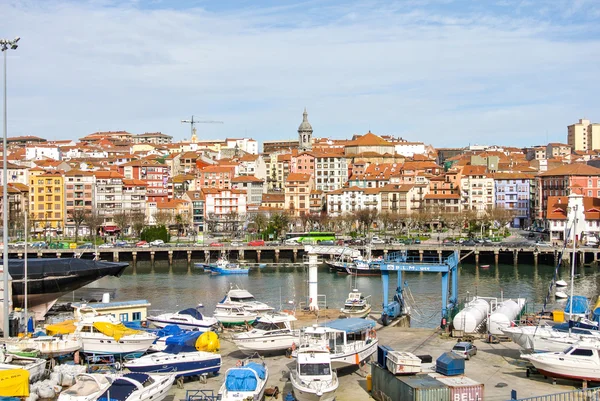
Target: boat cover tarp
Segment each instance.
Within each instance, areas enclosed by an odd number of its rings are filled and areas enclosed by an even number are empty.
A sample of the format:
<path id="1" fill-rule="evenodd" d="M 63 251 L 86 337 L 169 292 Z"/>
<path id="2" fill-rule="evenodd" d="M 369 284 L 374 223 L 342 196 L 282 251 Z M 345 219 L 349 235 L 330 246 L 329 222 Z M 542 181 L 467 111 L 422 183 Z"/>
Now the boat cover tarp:
<path id="1" fill-rule="evenodd" d="M 589 306 L 588 299 L 583 296 L 572 296 L 572 314 L 583 314 L 588 312 Z M 570 313 L 571 311 L 571 297 L 569 297 L 565 306 L 565 312 Z"/>
<path id="2" fill-rule="evenodd" d="M 75 333 L 76 327 L 74 324 L 75 320 L 67 320 L 62 322 L 54 324 L 48 325 L 46 327 L 46 331 L 47 335 L 51 336 L 59 334 L 66 334 Z"/>
<path id="3" fill-rule="evenodd" d="M 220 348 L 220 344 L 218 336 L 215 332 L 208 331 L 199 336 L 195 344 L 196 350 L 200 351 L 211 352 L 217 352 Z"/>
<path id="4" fill-rule="evenodd" d="M 140 334 L 141 332 L 127 327 L 121 323 L 117 324 L 113 324 L 108 322 L 94 322 L 93 326 L 97 330 L 103 334 L 107 336 L 112 337 L 118 342 L 122 337 L 130 335 Z"/>
<path id="5" fill-rule="evenodd" d="M 11 369 L 0 371 L 0 395 L 10 397 L 29 397 L 29 371 L 25 369 Z"/>
<path id="6" fill-rule="evenodd" d="M 192 316 L 194 318 L 198 320 L 202 320 L 203 318 L 202 314 L 196 309 L 194 308 L 188 308 L 178 312 L 180 314 Z"/>
<path id="7" fill-rule="evenodd" d="M 344 331 L 348 333 L 354 333 L 361 332 L 365 330 L 375 328 L 375 321 L 359 318 L 348 318 L 346 319 L 340 319 L 329 322 L 323 324 L 324 327 L 328 327 L 334 329 Z"/>
<path id="8" fill-rule="evenodd" d="M 159 330 L 157 330 L 155 334 L 159 337 L 164 337 L 169 336 L 178 335 L 184 332 L 179 326 L 174 324 L 170 324 Z"/>
<path id="9" fill-rule="evenodd" d="M 176 354 L 180 352 L 192 352 L 196 351 L 196 343 L 198 339 L 202 333 L 197 331 L 185 331 L 180 334 L 167 337 L 165 342 L 166 346 L 164 352 L 169 353 Z"/>
<path id="10" fill-rule="evenodd" d="M 600 322 L 600 296 L 598 297 L 593 309 L 593 315 L 592 320 L 597 321 L 595 322 Z"/>
<path id="11" fill-rule="evenodd" d="M 137 390 L 137 386 L 135 384 L 121 378 L 117 378 L 112 384 L 98 399 L 98 401 L 125 401 L 133 392 Z M 139 373 L 129 373 L 123 376 L 139 382 L 142 387 L 144 383 L 149 380 L 149 376 L 147 374 Z M 110 396 L 110 399 L 107 397 Z"/>
<path id="12" fill-rule="evenodd" d="M 255 371 L 258 376 L 261 380 L 265 380 L 266 376 L 266 367 L 261 364 L 254 362 L 249 362 L 244 366 Z"/>
<path id="13" fill-rule="evenodd" d="M 115 270 L 115 275 L 120 276 L 129 264 L 125 263 L 100 261 L 89 260 L 77 258 L 37 258 L 35 259 L 28 259 L 27 272 L 28 279 L 34 280 L 48 277 L 78 275 L 79 273 L 114 268 L 120 266 L 123 268 Z M 9 259 L 8 264 L 9 268 L 9 272 L 13 280 L 20 280 L 24 278 L 24 265 L 25 261 L 22 259 Z"/>
<path id="14" fill-rule="evenodd" d="M 258 381 L 254 372 L 255 371 L 251 369 L 241 368 L 231 368 L 227 373 L 225 384 L 228 391 L 254 391 L 257 389 Z"/>

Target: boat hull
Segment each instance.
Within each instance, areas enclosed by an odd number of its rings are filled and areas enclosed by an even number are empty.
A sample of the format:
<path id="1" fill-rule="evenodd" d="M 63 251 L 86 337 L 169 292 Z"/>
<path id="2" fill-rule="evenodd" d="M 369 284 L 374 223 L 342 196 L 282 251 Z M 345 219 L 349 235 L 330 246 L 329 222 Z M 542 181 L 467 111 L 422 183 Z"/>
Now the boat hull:
<path id="1" fill-rule="evenodd" d="M 211 266 L 210 269 L 212 273 L 224 275 L 245 275 L 249 274 L 249 269 L 231 269 L 216 267 Z"/>
<path id="2" fill-rule="evenodd" d="M 377 339 L 373 340 L 363 348 L 355 351 L 346 352 L 338 354 L 331 354 L 331 362 L 332 368 L 336 369 L 341 368 L 352 366 L 356 366 L 360 364 L 376 352 L 378 343 Z"/>
<path id="3" fill-rule="evenodd" d="M 292 371 L 290 375 L 294 396 L 297 401 L 331 401 L 335 400 L 337 390 L 339 383 L 336 378 L 333 384 L 328 385 L 324 382 L 318 382 L 320 388 L 312 387 L 304 383 L 297 377 L 297 373 Z"/>
<path id="4" fill-rule="evenodd" d="M 239 338 L 234 338 L 233 341 L 240 351 L 250 355 L 256 352 L 280 352 L 291 348 L 294 342 L 298 341 L 298 335 L 288 334 L 290 335 L 272 336 L 267 336 Z"/>
<path id="5" fill-rule="evenodd" d="M 159 374 L 176 374 L 177 377 L 191 376 L 212 373 L 218 373 L 221 366 L 221 359 L 220 355 L 216 354 L 189 352 L 185 352 L 177 354 L 171 354 L 160 352 L 153 354 L 147 355 L 132 361 L 123 365 L 133 372 Z"/>
<path id="6" fill-rule="evenodd" d="M 6 341 L 7 346 L 12 347 L 19 350 L 34 349 L 40 353 L 50 358 L 61 356 L 68 355 L 82 348 L 81 340 L 75 337 L 60 338 L 48 336 L 42 336 L 40 337 L 19 339 L 15 341 Z"/>
<path id="7" fill-rule="evenodd" d="M 568 363 L 567 361 L 558 359 L 554 360 L 554 358 L 547 360 L 540 358 L 535 358 L 528 358 L 535 368 L 544 375 L 549 377 L 562 378 L 576 380 L 594 381 L 596 382 L 600 381 L 600 366 L 590 366 L 589 364 L 579 363 Z"/>
<path id="8" fill-rule="evenodd" d="M 256 320 L 256 316 L 243 318 L 232 316 L 221 316 L 213 315 L 224 325 L 238 325 L 251 324 Z"/>
<path id="9" fill-rule="evenodd" d="M 202 332 L 210 331 L 214 324 L 206 324 L 202 325 L 198 324 L 186 323 L 177 322 L 166 320 L 159 319 L 155 317 L 147 317 L 147 321 L 151 322 L 151 323 L 160 328 L 164 328 L 168 325 L 176 325 L 180 328 L 184 330 L 194 330 Z"/>
<path id="10" fill-rule="evenodd" d="M 380 276 L 381 274 L 381 270 L 377 268 L 359 268 L 355 266 L 349 266 L 346 268 L 348 274 L 358 276 Z"/>
<path id="11" fill-rule="evenodd" d="M 0 370 L 23 369 L 29 371 L 29 382 L 33 383 L 42 379 L 45 372 L 46 360 L 34 358 L 18 358 L 23 364 L 18 364 L 15 360 L 14 363 L 0 363 Z M 30 363 L 23 363 L 27 361 Z"/>
<path id="12" fill-rule="evenodd" d="M 141 355 L 147 351 L 155 340 L 155 337 L 141 338 L 127 338 L 132 336 L 126 336 L 117 341 L 114 338 L 105 336 L 87 336 L 83 333 L 81 333 L 82 345 L 82 351 L 87 354 L 104 355 Z"/>
<path id="13" fill-rule="evenodd" d="M 341 313 L 345 316 L 349 318 L 364 318 L 368 316 L 371 312 L 372 309 L 371 306 L 367 306 L 369 307 L 362 309 L 364 310 L 356 311 L 351 311 L 343 309 L 342 308 Z"/>

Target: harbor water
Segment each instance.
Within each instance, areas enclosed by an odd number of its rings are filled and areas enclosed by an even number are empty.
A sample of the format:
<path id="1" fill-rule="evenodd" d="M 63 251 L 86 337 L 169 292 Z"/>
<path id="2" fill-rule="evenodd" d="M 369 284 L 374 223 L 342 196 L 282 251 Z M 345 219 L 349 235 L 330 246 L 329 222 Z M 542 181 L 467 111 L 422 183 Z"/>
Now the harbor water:
<path id="1" fill-rule="evenodd" d="M 202 304 L 206 314 L 211 315 L 215 306 L 224 296 L 232 285 L 247 289 L 259 300 L 265 302 L 278 309 L 292 309 L 294 304 L 307 301 L 308 286 L 307 282 L 308 276 L 307 268 L 302 265 L 279 264 L 260 268 L 252 268 L 249 275 L 224 276 L 207 274 L 201 269 L 190 267 L 183 261 L 178 261 L 170 268 L 167 263 L 138 263 L 135 269 L 130 266 L 120 278 L 106 277 L 85 287 L 86 291 L 78 292 L 77 296 L 95 291 L 114 290 L 116 301 L 147 299 L 152 305 L 148 312 L 154 314 L 180 310 Z M 485 269 L 474 265 L 464 264 L 459 267 L 459 301 L 477 295 L 486 297 L 527 298 L 530 311 L 539 311 L 548 291 L 548 287 L 554 274 L 554 267 L 546 265 L 492 265 Z M 405 293 L 412 311 L 411 326 L 431 329 L 439 325 L 441 316 L 441 273 L 404 273 Z M 352 288 L 356 288 L 366 296 L 370 294 L 374 312 L 382 310 L 382 281 L 380 277 L 355 277 L 333 273 L 325 266 L 320 266 L 318 276 L 318 292 L 325 295 L 328 308 L 340 309 Z M 599 275 L 596 268 L 579 268 L 575 278 L 574 294 L 587 296 L 594 302 L 599 293 Z M 563 267 L 559 272 L 559 279 L 570 281 L 569 267 Z M 393 272 L 390 276 L 390 298 L 394 294 L 396 286 L 396 276 Z M 548 309 L 564 307 L 564 303 L 556 302 L 552 295 Z M 81 301 L 72 294 L 63 297 L 61 301 Z"/>

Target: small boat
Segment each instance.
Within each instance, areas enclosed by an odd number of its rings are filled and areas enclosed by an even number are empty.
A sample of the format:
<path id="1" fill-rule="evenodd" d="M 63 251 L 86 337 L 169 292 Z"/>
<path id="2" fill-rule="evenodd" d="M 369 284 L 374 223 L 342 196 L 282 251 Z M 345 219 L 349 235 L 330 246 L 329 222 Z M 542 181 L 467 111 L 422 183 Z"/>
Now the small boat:
<path id="1" fill-rule="evenodd" d="M 558 352 L 564 350 L 568 345 L 576 342 L 582 339 L 590 339 L 590 341 L 600 340 L 600 332 L 597 325 L 589 324 L 594 322 L 589 321 L 577 322 L 570 321 L 570 322 L 559 324 L 552 326 L 543 325 L 537 326 L 519 326 L 502 328 L 501 331 L 508 337 L 522 348 L 529 351 L 540 352 Z"/>
<path id="2" fill-rule="evenodd" d="M 252 354 L 256 352 L 269 352 L 284 351 L 291 348 L 298 338 L 299 330 L 293 330 L 290 322 L 298 320 L 292 315 L 284 313 L 279 314 L 268 314 L 258 317 L 251 330 L 234 335 L 232 340 L 241 351 L 248 354 Z"/>
<path id="3" fill-rule="evenodd" d="M 45 372 L 46 360 L 38 358 L 22 357 L 14 355 L 8 355 L 1 351 L 0 352 L 0 370 L 23 369 L 29 371 L 29 381 L 32 383 L 42 379 Z"/>
<path id="4" fill-rule="evenodd" d="M 544 376 L 577 380 L 592 381 L 596 382 L 600 381 L 600 358 L 599 354 L 600 342 L 594 341 L 581 341 L 560 352 L 552 352 L 521 355 L 521 358 L 529 360 L 532 365 Z"/>
<path id="5" fill-rule="evenodd" d="M 146 352 L 156 339 L 156 335 L 152 333 L 127 328 L 119 321 L 111 315 L 101 315 L 87 314 L 82 316 L 82 319 L 74 325 L 76 326 L 75 334 L 81 338 L 82 344 L 82 351 L 87 354 L 107 354 L 118 355 L 139 356 Z"/>
<path id="6" fill-rule="evenodd" d="M 228 369 L 225 377 L 225 381 L 218 391 L 219 399 L 223 401 L 263 400 L 264 394 L 269 375 L 266 364 L 254 362 L 250 360 L 238 361 L 238 367 Z"/>
<path id="7" fill-rule="evenodd" d="M 220 303 L 224 303 L 241 306 L 247 311 L 258 314 L 259 315 L 273 312 L 274 308 L 262 302 L 257 301 L 253 295 L 245 289 L 241 289 L 236 286 L 235 288 L 231 287 L 229 291 L 221 301 Z"/>
<path id="8" fill-rule="evenodd" d="M 558 299 L 567 299 L 568 297 L 568 296 L 565 292 L 561 291 L 557 291 L 556 293 L 555 291 L 555 297 Z"/>
<path id="9" fill-rule="evenodd" d="M 335 368 L 340 368 L 359 365 L 377 351 L 378 340 L 374 329 L 375 322 L 367 319 L 355 318 L 344 318 L 325 323 L 320 326 L 316 325 L 302 329 L 299 339 L 299 345 L 292 353 L 293 358 L 305 348 L 312 349 L 316 347 L 321 347 L 331 353 L 331 365 Z"/>
<path id="10" fill-rule="evenodd" d="M 296 368 L 290 371 L 290 380 L 292 384 L 294 396 L 298 401 L 331 401 L 335 399 L 335 394 L 339 384 L 336 372 L 332 368 L 330 355 L 326 348 L 319 347 L 315 348 L 306 348 L 301 350 L 297 355 Z"/>
<path id="11" fill-rule="evenodd" d="M 350 317 L 363 318 L 369 315 L 371 311 L 371 305 L 369 301 L 370 296 L 364 297 L 362 295 L 356 288 L 353 291 L 349 293 L 348 297 L 345 302 L 344 307 L 340 310 L 345 316 Z"/>
<path id="12" fill-rule="evenodd" d="M 240 267 L 239 263 L 228 262 L 230 261 L 224 256 L 220 256 L 216 262 L 212 264 L 210 263 L 207 265 L 211 273 L 218 274 L 228 275 L 237 274 L 248 274 L 250 268 Z"/>
<path id="13" fill-rule="evenodd" d="M 381 271 L 379 267 L 371 264 L 371 259 L 362 260 L 364 259 L 355 259 L 354 262 L 346 267 L 348 273 L 355 276 L 381 276 Z"/>
<path id="14" fill-rule="evenodd" d="M 216 333 L 209 332 L 205 333 L 197 332 L 186 332 L 179 335 L 175 335 L 167 338 L 165 351 L 150 354 L 128 361 L 123 365 L 131 371 L 136 372 L 158 374 L 174 374 L 178 377 L 192 376 L 219 372 L 221 365 L 221 355 L 211 351 L 219 349 L 219 342 Z M 198 350 L 198 345 L 204 343 L 211 346 L 204 348 L 212 352 L 204 350 Z"/>
<path id="15" fill-rule="evenodd" d="M 26 353 L 36 352 L 44 357 L 53 358 L 71 354 L 78 350 L 82 347 L 81 339 L 73 335 L 65 335 L 60 337 L 48 336 L 26 337 L 15 339 L 10 339 L 3 341 L 10 353 L 26 356 L 34 356 L 23 354 Z"/>
<path id="16" fill-rule="evenodd" d="M 226 303 L 217 304 L 213 315 L 218 321 L 224 325 L 233 325 L 252 324 L 256 319 L 258 315 L 257 313 L 248 311 L 242 306 L 238 304 Z"/>
<path id="17" fill-rule="evenodd" d="M 147 320 L 159 328 L 163 328 L 168 325 L 176 325 L 182 329 L 189 330 L 208 331 L 218 325 L 218 320 L 213 317 L 207 317 L 200 312 L 199 307 L 195 308 L 189 308 L 173 313 L 166 313 L 155 316 L 148 316 Z"/>
<path id="18" fill-rule="evenodd" d="M 98 401 L 162 401 L 168 394 L 175 380 L 175 375 L 150 375 L 142 373 L 128 373 L 115 379 L 112 383 L 98 399 Z"/>
<path id="19" fill-rule="evenodd" d="M 61 392 L 58 397 L 57 401 L 94 401 L 112 384 L 112 380 L 109 376 L 101 374 L 80 374 L 77 375 L 75 384 L 69 388 Z"/>
<path id="20" fill-rule="evenodd" d="M 562 280 L 558 280 L 558 282 L 557 280 L 555 284 L 556 286 L 557 287 L 564 287 L 568 286 L 568 283 L 566 281 Z"/>
<path id="21" fill-rule="evenodd" d="M 483 269 L 487 269 L 491 266 L 489 264 L 486 264 L 478 266 Z"/>

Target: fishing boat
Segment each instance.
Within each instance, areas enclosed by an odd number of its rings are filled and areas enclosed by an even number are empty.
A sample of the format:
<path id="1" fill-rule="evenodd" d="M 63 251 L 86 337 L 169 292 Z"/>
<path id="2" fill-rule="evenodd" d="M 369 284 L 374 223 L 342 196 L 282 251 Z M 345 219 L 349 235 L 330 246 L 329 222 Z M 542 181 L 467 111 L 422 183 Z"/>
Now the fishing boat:
<path id="1" fill-rule="evenodd" d="M 38 358 L 24 357 L 13 355 L 8 355 L 2 351 L 0 351 L 0 370 L 23 369 L 29 371 L 29 381 L 32 383 L 42 379 L 45 372 L 46 360 Z"/>
<path id="2" fill-rule="evenodd" d="M 59 394 L 57 401 L 95 401 L 112 383 L 112 377 L 102 374 L 80 374 L 77 375 L 75 384 Z"/>
<path id="3" fill-rule="evenodd" d="M 298 401 L 331 401 L 335 399 L 335 395 L 339 384 L 336 372 L 332 369 L 331 356 L 327 349 L 321 347 L 313 348 L 306 347 L 298 352 L 295 369 L 290 371 L 290 380 L 292 384 L 294 396 Z"/>
<path id="4" fill-rule="evenodd" d="M 348 317 L 364 318 L 364 317 L 368 316 L 371 311 L 371 305 L 369 301 L 370 296 L 364 297 L 356 288 L 353 291 L 349 293 L 348 297 L 345 302 L 344 306 L 341 310 L 342 314 Z"/>
<path id="5" fill-rule="evenodd" d="M 218 373 L 221 366 L 221 355 L 215 352 L 219 347 L 219 343 L 217 335 L 211 332 L 204 333 L 198 332 L 184 332 L 184 333 L 167 338 L 165 351 L 150 354 L 128 361 L 123 365 L 131 371 L 136 372 L 158 374 L 174 374 L 178 377 L 191 376 L 213 373 Z M 198 350 L 204 342 L 206 345 L 203 350 Z"/>
<path id="6" fill-rule="evenodd" d="M 220 388 L 218 393 L 221 401 L 228 401 L 263 400 L 264 394 L 269 375 L 266 364 L 262 363 L 258 363 L 251 360 L 239 361 L 235 368 L 228 369 L 225 376 L 225 381 Z"/>
<path id="7" fill-rule="evenodd" d="M 240 306 L 244 308 L 245 310 L 259 315 L 273 312 L 274 308 L 269 306 L 265 303 L 257 301 L 253 295 L 249 292 L 236 286 L 235 288 L 231 287 L 229 291 L 221 301 L 220 303 L 230 304 Z"/>
<path id="8" fill-rule="evenodd" d="M 315 325 L 302 329 L 299 339 L 299 343 L 296 349 L 291 355 L 294 356 L 301 352 L 304 348 L 312 349 L 316 347 L 321 347 L 329 350 L 331 357 L 331 363 L 334 368 L 340 368 L 359 365 L 369 357 L 377 350 L 378 341 L 374 328 L 376 323 L 370 320 L 358 318 L 347 318 L 335 320 L 321 325 Z"/>
<path id="9" fill-rule="evenodd" d="M 252 354 L 256 352 L 271 352 L 284 351 L 290 349 L 298 338 L 299 330 L 293 330 L 290 323 L 297 320 L 293 315 L 282 313 L 278 314 L 268 314 L 258 317 L 254 323 L 252 329 L 246 332 L 235 334 L 232 339 L 236 346 L 243 352 L 248 354 Z"/>
<path id="10" fill-rule="evenodd" d="M 227 303 L 218 303 L 213 315 L 218 321 L 224 325 L 235 325 L 250 324 L 254 322 L 257 318 L 258 314 L 254 312 L 247 311 L 244 307 L 237 304 Z"/>
<path id="11" fill-rule="evenodd" d="M 218 320 L 213 317 L 209 317 L 204 315 L 200 312 L 199 307 L 194 308 L 189 308 L 173 313 L 166 313 L 155 316 L 148 316 L 147 321 L 160 328 L 163 328 L 168 325 L 176 325 L 182 329 L 187 330 L 209 331 L 219 323 Z"/>
<path id="12" fill-rule="evenodd" d="M 5 340 L 0 340 L 2 343 L 6 344 L 7 350 L 12 353 L 22 352 L 35 351 L 45 357 L 52 358 L 71 354 L 81 349 L 82 345 L 81 339 L 79 337 L 72 335 L 60 336 L 58 337 L 45 335 L 47 336 L 12 338 Z"/>
<path id="13" fill-rule="evenodd" d="M 560 352 L 551 352 L 521 355 L 521 358 L 528 360 L 539 372 L 545 376 L 559 378 L 600 382 L 600 355 L 599 357 L 600 342 L 594 341 L 581 341 Z"/>
<path id="14" fill-rule="evenodd" d="M 162 401 L 168 394 L 175 380 L 175 375 L 150 375 L 142 373 L 128 373 L 115 379 L 111 384 L 98 399 L 98 401 Z"/>
<path id="15" fill-rule="evenodd" d="M 149 332 L 140 331 L 128 328 L 111 315 L 99 315 L 87 314 L 82 316 L 82 320 L 75 323 L 76 329 L 74 334 L 81 338 L 82 344 L 82 351 L 87 354 L 107 354 L 118 355 L 139 356 L 146 352 L 155 340 L 157 335 Z"/>

